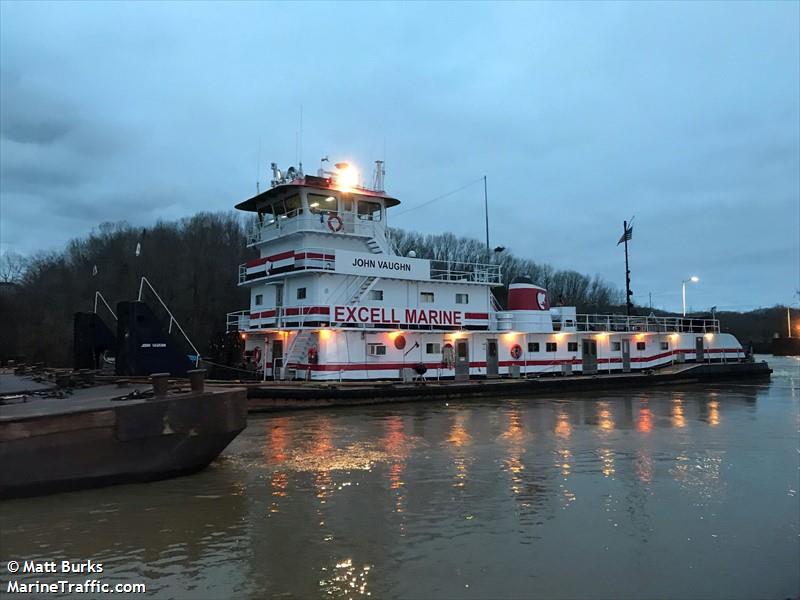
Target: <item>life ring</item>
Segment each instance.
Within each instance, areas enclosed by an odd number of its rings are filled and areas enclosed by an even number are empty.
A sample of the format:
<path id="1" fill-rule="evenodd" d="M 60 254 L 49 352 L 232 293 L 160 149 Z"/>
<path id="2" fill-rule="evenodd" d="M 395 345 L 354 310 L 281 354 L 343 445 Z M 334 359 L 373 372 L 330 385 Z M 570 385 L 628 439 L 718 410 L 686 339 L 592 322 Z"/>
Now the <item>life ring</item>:
<path id="1" fill-rule="evenodd" d="M 402 335 L 397 335 L 394 340 L 394 344 L 395 348 L 399 350 L 403 350 L 405 348 L 406 344 L 406 338 Z"/>
<path id="2" fill-rule="evenodd" d="M 327 224 L 329 229 L 333 232 L 340 232 L 343 228 L 343 220 L 339 215 L 335 214 L 331 214 L 328 218 Z"/>
<path id="3" fill-rule="evenodd" d="M 514 344 L 510 349 L 510 353 L 512 358 L 514 359 L 518 359 L 521 357 L 522 353 L 522 347 L 518 344 Z"/>
<path id="4" fill-rule="evenodd" d="M 318 352 L 315 346 L 311 346 L 307 352 L 307 356 L 308 364 L 315 365 L 318 361 Z"/>
<path id="5" fill-rule="evenodd" d="M 260 347 L 256 346 L 253 350 L 252 354 L 253 362 L 257 365 L 259 365 L 261 361 L 262 352 Z"/>

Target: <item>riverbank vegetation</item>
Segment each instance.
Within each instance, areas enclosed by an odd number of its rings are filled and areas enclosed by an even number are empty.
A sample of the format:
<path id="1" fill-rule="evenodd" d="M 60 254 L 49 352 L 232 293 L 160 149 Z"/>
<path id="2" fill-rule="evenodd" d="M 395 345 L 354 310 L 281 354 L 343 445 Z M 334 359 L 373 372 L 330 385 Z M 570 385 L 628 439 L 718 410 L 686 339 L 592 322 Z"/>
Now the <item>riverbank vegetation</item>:
<path id="1" fill-rule="evenodd" d="M 149 280 L 204 356 L 217 356 L 225 330 L 226 313 L 249 307 L 248 289 L 238 287 L 238 265 L 257 256 L 255 250 L 246 248 L 246 222 L 236 213 L 203 213 L 177 221 L 160 223 L 143 229 L 124 223 L 104 223 L 84 237 L 73 240 L 61 251 L 46 252 L 28 258 L 7 252 L 0 259 L 0 361 L 23 355 L 30 362 L 44 362 L 55 367 L 71 365 L 73 313 L 93 310 L 96 291 L 100 291 L 114 310 L 118 301 L 136 299 L 142 275 Z M 392 239 L 399 255 L 407 255 L 412 249 L 419 258 L 465 262 L 495 262 L 501 266 L 506 286 L 518 276 L 529 276 L 537 284 L 547 288 L 553 300 L 577 306 L 579 312 L 623 312 L 624 294 L 615 286 L 597 277 L 570 270 L 561 270 L 503 251 L 488 253 L 482 242 L 449 234 L 427 235 L 392 229 Z M 746 313 L 718 313 L 726 329 L 735 333 L 742 342 L 766 343 L 785 321 L 785 309 L 774 308 Z M 505 304 L 506 288 L 495 288 L 495 294 L 501 305 Z M 639 314 L 649 314 L 649 310 L 641 307 Z M 147 289 L 144 298 L 152 301 Z"/>

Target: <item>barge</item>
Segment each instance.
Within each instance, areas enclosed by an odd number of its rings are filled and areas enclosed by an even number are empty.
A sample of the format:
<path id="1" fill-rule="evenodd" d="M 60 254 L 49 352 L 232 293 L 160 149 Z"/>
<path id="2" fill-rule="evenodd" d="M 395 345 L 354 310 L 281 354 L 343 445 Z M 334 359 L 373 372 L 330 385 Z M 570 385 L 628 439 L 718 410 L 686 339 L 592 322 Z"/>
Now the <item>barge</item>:
<path id="1" fill-rule="evenodd" d="M 113 385 L 101 385 L 77 390 L 68 397 L 42 397 L 34 395 L 32 383 L 16 379 L 17 393 L 0 398 L 0 498 L 22 497 L 117 484 L 150 481 L 194 473 L 208 466 L 245 427 L 247 420 L 246 390 L 227 387 L 210 389 L 194 384 L 191 390 L 168 390 L 165 375 L 155 378 L 153 392 L 123 382 Z"/>
<path id="2" fill-rule="evenodd" d="M 235 205 L 255 216 L 246 241 L 260 256 L 239 266 L 239 285 L 250 289 L 250 307 L 228 315 L 228 328 L 244 338 L 244 364 L 263 380 L 358 381 L 427 379 L 465 381 L 472 379 L 521 378 L 548 374 L 571 375 L 637 373 L 683 363 L 726 364 L 751 360 L 733 335 L 722 332 L 717 319 L 581 314 L 572 306 L 553 306 L 548 289 L 524 277 L 509 284 L 507 308 L 501 308 L 492 291 L 504 284 L 501 267 L 490 260 L 480 263 L 417 257 L 414 250 L 401 257 L 393 246 L 388 225 L 389 212 L 401 202 L 383 191 L 383 163 L 377 160 L 373 187 L 360 186 L 358 173 L 349 163 L 337 163 L 331 172 L 321 168 L 314 177 L 292 167 L 284 173 L 273 163 L 271 188 Z"/>

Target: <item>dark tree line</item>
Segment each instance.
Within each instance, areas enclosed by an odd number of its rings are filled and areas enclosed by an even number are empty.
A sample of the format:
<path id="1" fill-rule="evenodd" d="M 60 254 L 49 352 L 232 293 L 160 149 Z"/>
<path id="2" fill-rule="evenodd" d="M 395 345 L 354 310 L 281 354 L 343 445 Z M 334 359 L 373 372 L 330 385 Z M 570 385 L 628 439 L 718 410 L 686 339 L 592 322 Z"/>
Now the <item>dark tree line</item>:
<path id="1" fill-rule="evenodd" d="M 214 357 L 224 333 L 226 314 L 249 306 L 248 289 L 238 287 L 237 266 L 256 255 L 254 250 L 246 248 L 245 218 L 231 213 L 203 213 L 175 222 L 160 222 L 143 230 L 125 223 L 104 223 L 86 237 L 71 241 L 63 251 L 40 254 L 29 258 L 7 253 L 0 258 L 0 362 L 15 356 L 25 356 L 29 362 L 42 361 L 55 366 L 71 365 L 73 313 L 93 309 L 95 291 L 100 291 L 114 309 L 117 302 L 137 298 L 140 278 L 146 276 L 205 357 Z M 507 251 L 494 254 L 490 259 L 502 267 L 505 286 L 519 276 L 527 276 L 550 291 L 551 297 L 578 307 L 579 312 L 622 311 L 623 293 L 602 279 L 516 257 Z M 490 260 L 482 242 L 449 234 L 425 235 L 394 229 L 391 236 L 398 252 L 405 256 L 412 249 L 422 258 L 480 263 Z M 731 313 L 720 315 L 727 330 L 736 333 L 740 340 L 767 341 L 785 320 L 785 310 L 774 308 L 745 314 Z M 503 306 L 506 300 L 506 288 L 495 288 L 495 295 Z"/>
<path id="2" fill-rule="evenodd" d="M 534 283 L 547 289 L 554 303 L 561 299 L 565 305 L 577 306 L 579 312 L 605 312 L 616 309 L 624 301 L 622 292 L 596 276 L 592 277 L 570 270 L 558 270 L 549 265 L 518 257 L 507 251 L 487 253 L 486 246 L 478 240 L 456 236 L 450 233 L 426 235 L 400 230 L 392 230 L 391 237 L 399 254 L 406 255 L 412 250 L 419 256 L 436 260 L 453 260 L 464 262 L 485 263 L 490 261 L 501 266 L 504 288 L 494 288 L 494 293 L 501 305 L 506 306 L 507 286 L 515 279 L 522 276 L 530 277 Z"/>
<path id="3" fill-rule="evenodd" d="M 148 279 L 202 353 L 206 353 L 225 329 L 226 313 L 249 306 L 248 290 L 238 287 L 238 265 L 255 255 L 245 247 L 244 228 L 239 217 L 233 213 L 201 214 L 175 222 L 160 222 L 149 228 L 137 228 L 125 223 L 103 223 L 87 237 L 71 241 L 63 251 L 40 254 L 28 259 L 24 271 L 14 284 L 6 283 L 1 308 L 14 316 L 9 320 L 16 323 L 15 348 L 7 348 L 8 342 L 0 344 L 0 356 L 24 355 L 29 362 L 43 361 L 51 365 L 67 365 L 71 364 L 73 314 L 77 311 L 92 311 L 96 289 L 100 291 L 114 310 L 118 301 L 137 299 L 141 276 Z M 153 300 L 152 296 L 145 290 L 145 299 Z M 98 311 L 103 316 L 108 316 L 104 308 Z"/>

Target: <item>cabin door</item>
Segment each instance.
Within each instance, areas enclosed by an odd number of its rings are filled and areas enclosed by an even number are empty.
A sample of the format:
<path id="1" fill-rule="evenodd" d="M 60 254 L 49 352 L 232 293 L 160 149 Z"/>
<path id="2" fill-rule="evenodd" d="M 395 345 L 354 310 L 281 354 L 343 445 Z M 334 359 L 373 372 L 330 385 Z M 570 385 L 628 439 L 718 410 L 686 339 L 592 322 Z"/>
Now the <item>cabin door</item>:
<path id="1" fill-rule="evenodd" d="M 592 374 L 597 372 L 597 342 L 593 339 L 584 339 L 582 342 L 582 372 L 585 374 Z"/>
<path id="2" fill-rule="evenodd" d="M 283 339 L 276 339 L 272 341 L 271 352 L 271 365 L 273 369 L 273 378 L 276 379 L 282 378 L 281 376 L 283 372 Z"/>
<path id="3" fill-rule="evenodd" d="M 497 339 L 488 339 L 486 349 L 486 378 L 498 378 L 498 344 Z"/>
<path id="4" fill-rule="evenodd" d="M 703 336 L 696 336 L 696 362 L 704 362 L 704 340 Z"/>
<path id="5" fill-rule="evenodd" d="M 621 339 L 622 365 L 623 372 L 631 372 L 630 340 L 629 339 Z"/>
<path id="6" fill-rule="evenodd" d="M 467 339 L 461 339 L 456 341 L 455 362 L 455 380 L 460 381 L 469 380 L 469 344 Z"/>

